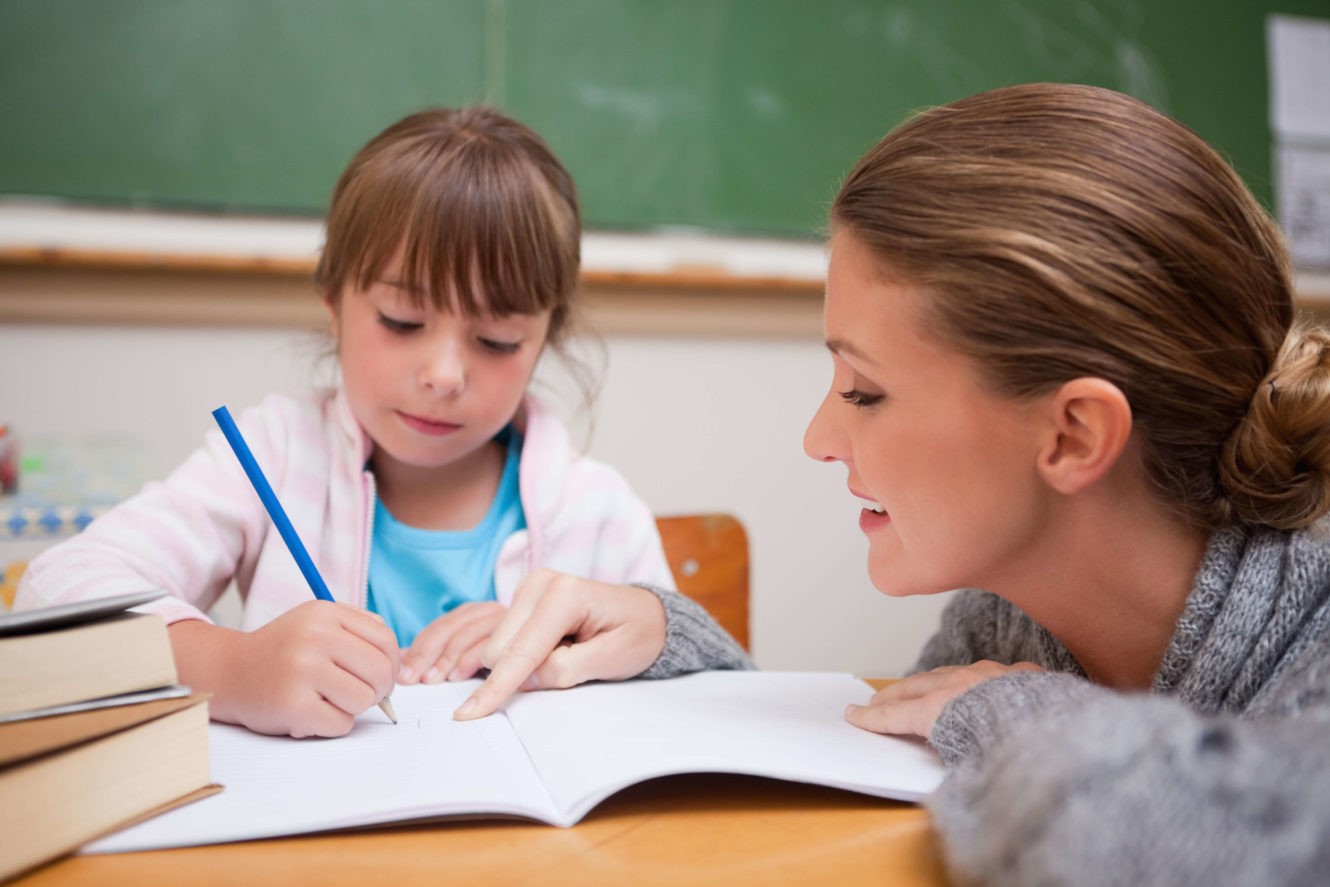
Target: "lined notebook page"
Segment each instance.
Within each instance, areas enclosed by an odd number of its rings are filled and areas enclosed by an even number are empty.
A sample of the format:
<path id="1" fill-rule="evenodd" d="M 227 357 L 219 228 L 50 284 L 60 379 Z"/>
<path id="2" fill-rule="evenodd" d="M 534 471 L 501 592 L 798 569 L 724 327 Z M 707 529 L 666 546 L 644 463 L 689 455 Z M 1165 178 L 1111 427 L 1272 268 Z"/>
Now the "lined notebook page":
<path id="1" fill-rule="evenodd" d="M 468 684 L 396 687 L 392 697 L 400 724 L 392 725 L 376 707 L 362 715 L 349 735 L 334 739 L 294 739 L 258 735 L 239 727 L 215 724 L 210 729 L 212 779 L 225 787 L 215 796 L 168 813 L 89 845 L 84 852 L 111 852 L 223 842 L 375 824 L 423 817 L 480 812 L 558 818 L 527 760 L 526 753 L 502 715 L 468 723 L 452 721 L 452 712 L 475 686 Z"/>

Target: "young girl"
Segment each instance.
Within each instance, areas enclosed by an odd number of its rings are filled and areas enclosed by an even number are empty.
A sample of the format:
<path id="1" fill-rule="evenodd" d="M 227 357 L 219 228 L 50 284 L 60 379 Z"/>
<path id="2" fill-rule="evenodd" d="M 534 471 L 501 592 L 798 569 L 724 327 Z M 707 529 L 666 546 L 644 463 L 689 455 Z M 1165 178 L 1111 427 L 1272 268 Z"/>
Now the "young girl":
<path id="1" fill-rule="evenodd" d="M 172 595 L 154 608 L 168 620 L 182 682 L 212 693 L 211 716 L 265 733 L 331 736 L 347 733 L 355 716 L 389 693 L 393 683 L 468 678 L 479 668 L 479 653 L 521 578 L 539 567 L 617 582 L 673 583 L 651 513 L 613 469 L 574 456 L 560 421 L 526 391 L 545 346 L 558 347 L 567 333 L 581 253 L 579 210 L 570 176 L 536 133 L 492 110 L 475 108 L 415 113 L 384 130 L 354 157 L 333 192 L 317 279 L 330 315 L 341 368 L 341 388 L 302 398 L 272 396 L 238 423 L 339 605 L 316 601 L 219 431 L 171 475 L 33 561 L 22 580 L 17 605 L 27 607 L 148 588 L 163 588 Z M 204 614 L 233 579 L 245 603 L 240 632 L 217 626 Z"/>
<path id="2" fill-rule="evenodd" d="M 887 135 L 851 172 L 834 204 L 824 320 L 834 367 L 831 389 L 808 429 L 804 445 L 812 458 L 846 465 L 850 492 L 867 503 L 857 522 L 869 541 L 868 572 L 880 591 L 898 597 L 969 586 L 950 603 L 914 674 L 846 712 L 851 722 L 869 730 L 927 736 L 951 771 L 928 803 L 952 877 L 964 884 L 1323 884 L 1330 867 L 1330 434 L 1330 335 L 1295 316 L 1287 253 L 1275 226 L 1226 163 L 1191 131 L 1136 100 L 1096 87 L 1038 84 L 996 90 L 921 114 Z M 492 674 L 458 715 L 482 716 L 518 686 L 560 686 L 605 675 L 613 664 L 646 660 L 653 675 L 743 662 L 716 631 L 702 632 L 675 596 L 625 595 L 601 583 L 544 580 L 525 586 L 484 654 Z M 623 650 L 614 633 L 636 625 L 650 652 Z M 595 659 L 576 659 L 577 646 L 597 648 Z"/>

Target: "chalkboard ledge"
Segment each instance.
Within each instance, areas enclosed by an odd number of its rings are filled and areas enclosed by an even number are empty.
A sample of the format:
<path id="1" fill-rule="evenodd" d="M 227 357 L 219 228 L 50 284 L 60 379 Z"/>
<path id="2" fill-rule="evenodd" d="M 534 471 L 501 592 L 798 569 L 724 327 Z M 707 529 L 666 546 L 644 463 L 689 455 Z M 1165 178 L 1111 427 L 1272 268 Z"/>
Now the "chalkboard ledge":
<path id="1" fill-rule="evenodd" d="M 311 279 L 322 234 L 318 219 L 246 217 L 100 208 L 48 201 L 0 198 L 0 322 L 313 326 L 325 323 L 322 309 L 311 295 Z M 607 333 L 820 337 L 826 254 L 821 242 L 725 237 L 689 231 L 626 233 L 592 231 L 583 236 L 582 296 L 593 327 Z M 1305 270 L 1297 276 L 1302 306 L 1330 318 L 1330 272 Z"/>
<path id="2" fill-rule="evenodd" d="M 245 217 L 107 209 L 50 202 L 0 199 L 0 253 L 6 263 L 99 265 L 105 267 L 159 267 L 186 270 L 310 274 L 321 240 L 321 220 L 310 218 Z M 717 236 L 690 231 L 663 231 L 646 234 L 587 232 L 583 242 L 583 269 L 589 280 L 607 280 L 617 284 L 643 282 L 653 286 L 752 288 L 779 288 L 802 292 L 820 293 L 825 272 L 825 251 L 821 243 Z"/>
<path id="3" fill-rule="evenodd" d="M 309 296 L 309 282 L 322 236 L 319 219 L 244 217 L 91 207 L 58 202 L 0 198 L 0 322 L 91 322 L 307 325 L 322 323 L 321 310 Z M 827 260 L 822 243 L 718 236 L 687 231 L 647 233 L 587 232 L 583 241 L 582 293 L 597 328 L 607 332 L 728 333 L 820 336 L 820 303 Z M 236 291 L 250 291 L 250 297 L 237 300 Z"/>

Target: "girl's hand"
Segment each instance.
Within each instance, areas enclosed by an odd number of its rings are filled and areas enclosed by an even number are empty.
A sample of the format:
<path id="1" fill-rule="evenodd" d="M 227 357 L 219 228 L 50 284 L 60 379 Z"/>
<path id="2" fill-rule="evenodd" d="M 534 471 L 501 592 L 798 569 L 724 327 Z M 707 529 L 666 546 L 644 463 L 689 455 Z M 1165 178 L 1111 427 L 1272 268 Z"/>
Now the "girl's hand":
<path id="1" fill-rule="evenodd" d="M 194 620 L 172 624 L 170 634 L 182 683 L 214 693 L 209 704 L 212 719 L 242 725 L 256 732 L 297 737 L 343 735 L 350 730 L 356 715 L 370 708 L 390 692 L 395 683 L 399 654 L 394 634 L 378 615 L 346 604 L 312 600 L 285 613 L 248 634 Z"/>
<path id="2" fill-rule="evenodd" d="M 471 679 L 482 667 L 482 654 L 484 647 L 507 613 L 507 608 L 496 602 L 464 603 L 432 622 L 418 633 L 410 647 L 404 652 L 402 666 L 397 680 L 403 684 L 424 683 L 431 684 L 444 680 L 453 681 Z"/>
<path id="3" fill-rule="evenodd" d="M 486 680 L 453 714 L 458 721 L 479 718 L 494 712 L 511 693 L 519 689 L 565 688 L 591 680 L 618 680 L 636 676 L 649 667 L 663 650 L 666 637 L 666 620 L 663 606 L 655 595 L 645 589 L 593 581 L 542 569 L 530 574 L 517 589 L 511 608 L 485 647 L 481 662 L 491 670 Z"/>
<path id="4" fill-rule="evenodd" d="M 946 666 L 912 675 L 891 684 L 876 692 L 866 706 L 850 705 L 844 715 L 850 723 L 865 730 L 887 734 L 913 734 L 927 738 L 941 710 L 948 702 L 981 682 L 1015 672 L 1043 671 L 1040 667 L 1028 661 L 1007 665 L 984 660 L 965 666 Z"/>

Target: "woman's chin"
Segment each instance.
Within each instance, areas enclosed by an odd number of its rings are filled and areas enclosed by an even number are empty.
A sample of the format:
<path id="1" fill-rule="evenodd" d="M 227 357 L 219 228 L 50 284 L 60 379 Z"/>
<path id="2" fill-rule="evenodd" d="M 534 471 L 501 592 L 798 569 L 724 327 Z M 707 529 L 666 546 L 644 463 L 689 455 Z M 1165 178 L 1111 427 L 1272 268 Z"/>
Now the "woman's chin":
<path id="1" fill-rule="evenodd" d="M 922 593 L 911 584 L 901 582 L 899 577 L 879 577 L 870 573 L 870 579 L 874 587 L 883 595 L 895 598 L 908 597 Z"/>
<path id="2" fill-rule="evenodd" d="M 892 568 L 886 565 L 876 566 L 870 560 L 869 569 L 869 578 L 876 590 L 887 597 L 902 598 L 935 594 L 947 590 L 934 584 L 905 576 L 899 568 Z"/>

